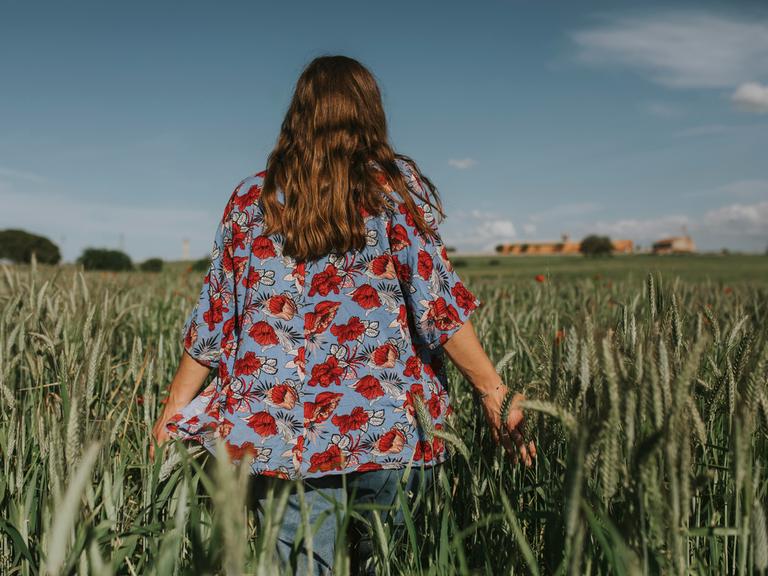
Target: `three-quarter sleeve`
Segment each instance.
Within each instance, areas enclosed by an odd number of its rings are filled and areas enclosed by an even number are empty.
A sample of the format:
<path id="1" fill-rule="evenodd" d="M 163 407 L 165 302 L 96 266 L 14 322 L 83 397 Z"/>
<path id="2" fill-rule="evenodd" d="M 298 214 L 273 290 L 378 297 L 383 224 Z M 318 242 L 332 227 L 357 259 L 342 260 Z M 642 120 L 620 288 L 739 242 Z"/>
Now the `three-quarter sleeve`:
<path id="1" fill-rule="evenodd" d="M 235 298 L 234 259 L 232 237 L 232 200 L 237 196 L 234 192 L 217 227 L 210 255 L 209 267 L 204 277 L 198 298 L 182 329 L 183 348 L 191 356 L 201 363 L 211 368 L 217 368 L 226 335 L 232 331 L 235 309 Z"/>
<path id="2" fill-rule="evenodd" d="M 436 233 L 436 238 L 423 234 L 416 228 L 414 220 L 407 211 L 404 204 L 400 203 L 388 225 L 388 231 L 394 264 L 403 289 L 407 310 L 413 321 L 412 326 L 416 332 L 413 338 L 432 350 L 443 344 L 465 323 L 475 309 L 482 305 L 482 301 L 465 286 L 452 265 L 441 237 L 438 224 L 427 203 L 414 198 L 418 208 L 424 215 L 427 222 Z M 415 182 L 421 185 L 420 180 L 415 174 L 409 173 L 406 179 L 411 186 Z"/>

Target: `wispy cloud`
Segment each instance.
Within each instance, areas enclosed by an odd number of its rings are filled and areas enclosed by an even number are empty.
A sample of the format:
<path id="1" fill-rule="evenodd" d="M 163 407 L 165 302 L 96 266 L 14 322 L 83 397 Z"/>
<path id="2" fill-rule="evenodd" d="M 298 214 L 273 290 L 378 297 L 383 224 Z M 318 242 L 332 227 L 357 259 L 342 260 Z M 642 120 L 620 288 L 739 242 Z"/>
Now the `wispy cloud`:
<path id="1" fill-rule="evenodd" d="M 768 113 L 768 86 L 755 82 L 749 82 L 740 85 L 734 92 L 731 97 L 732 102 L 738 107 L 747 111 L 761 113 Z"/>
<path id="2" fill-rule="evenodd" d="M 580 202 L 578 203 L 565 203 L 556 205 L 546 210 L 533 213 L 529 215 L 529 219 L 532 223 L 554 221 L 560 221 L 566 218 L 571 218 L 591 214 L 599 211 L 603 209 L 601 204 L 594 202 Z"/>
<path id="3" fill-rule="evenodd" d="M 47 178 L 38 174 L 26 171 L 17 170 L 10 168 L 0 166 L 0 179 L 7 180 L 22 180 L 34 183 L 43 183 L 47 182 Z"/>
<path id="4" fill-rule="evenodd" d="M 511 241 L 517 237 L 516 227 L 511 220 L 497 213 L 475 209 L 468 211 L 456 211 L 446 220 L 444 237 L 447 244 L 457 244 L 466 249 L 481 251 L 492 251 L 497 243 Z"/>
<path id="5" fill-rule="evenodd" d="M 602 25 L 573 33 L 572 38 L 579 50 L 578 57 L 582 62 L 597 65 L 616 65 L 633 68 L 647 73 L 653 81 L 672 88 L 716 88 L 733 87 L 745 81 L 768 75 L 768 21 L 738 19 L 733 17 L 695 10 L 654 12 L 644 16 L 626 16 L 609 19 Z"/>
<path id="6" fill-rule="evenodd" d="M 470 158 L 466 158 L 456 159 L 449 159 L 448 164 L 453 167 L 460 170 L 466 170 L 474 167 L 478 162 L 474 159 Z"/>

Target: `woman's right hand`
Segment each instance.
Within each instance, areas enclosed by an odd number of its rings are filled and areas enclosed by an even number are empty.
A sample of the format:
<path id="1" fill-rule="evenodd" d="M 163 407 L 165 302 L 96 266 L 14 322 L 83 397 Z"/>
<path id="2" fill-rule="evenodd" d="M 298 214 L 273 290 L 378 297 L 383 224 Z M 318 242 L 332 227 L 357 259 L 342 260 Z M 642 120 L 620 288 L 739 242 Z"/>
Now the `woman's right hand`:
<path id="1" fill-rule="evenodd" d="M 536 447 L 533 441 L 526 441 L 525 432 L 525 422 L 523 410 L 519 405 L 525 398 L 524 394 L 518 392 L 513 395 L 505 423 L 501 423 L 500 416 L 503 400 L 509 389 L 502 383 L 481 394 L 481 400 L 485 416 L 491 428 L 491 435 L 496 443 L 501 443 L 515 464 L 521 460 L 527 467 L 531 467 L 536 456 Z"/>

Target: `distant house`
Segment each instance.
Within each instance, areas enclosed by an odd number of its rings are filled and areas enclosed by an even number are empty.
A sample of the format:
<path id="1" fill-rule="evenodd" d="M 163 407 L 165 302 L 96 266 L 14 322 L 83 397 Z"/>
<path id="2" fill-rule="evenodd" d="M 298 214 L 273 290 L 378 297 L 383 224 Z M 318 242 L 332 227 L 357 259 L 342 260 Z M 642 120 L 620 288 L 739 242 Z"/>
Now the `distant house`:
<path id="1" fill-rule="evenodd" d="M 653 244 L 652 250 L 654 254 L 675 254 L 696 253 L 696 247 L 691 237 L 687 235 L 682 236 L 678 236 L 670 237 L 659 240 Z"/>
<path id="2" fill-rule="evenodd" d="M 508 255 L 567 255 L 571 254 L 575 255 L 580 253 L 580 242 L 575 242 L 571 241 L 568 235 L 563 235 L 560 242 L 533 242 L 502 244 L 495 249 L 501 254 Z M 612 240 L 613 252 L 619 254 L 631 254 L 634 248 L 632 240 Z"/>

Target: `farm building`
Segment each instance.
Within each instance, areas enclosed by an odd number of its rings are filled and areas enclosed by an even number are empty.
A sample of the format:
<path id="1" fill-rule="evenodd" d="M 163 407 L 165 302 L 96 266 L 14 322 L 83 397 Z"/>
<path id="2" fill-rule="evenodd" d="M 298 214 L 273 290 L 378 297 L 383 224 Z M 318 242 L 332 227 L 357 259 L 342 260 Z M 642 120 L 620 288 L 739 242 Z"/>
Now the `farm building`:
<path id="1" fill-rule="evenodd" d="M 696 252 L 696 247 L 691 237 L 687 235 L 679 236 L 664 238 L 654 243 L 652 250 L 654 254 L 677 254 L 692 253 Z"/>
<path id="2" fill-rule="evenodd" d="M 506 255 L 557 255 L 580 254 L 580 242 L 572 242 L 567 234 L 563 236 L 560 242 L 532 242 L 504 244 L 497 246 L 497 252 Z M 633 252 L 633 240 L 612 240 L 613 252 L 619 254 L 629 254 Z"/>

